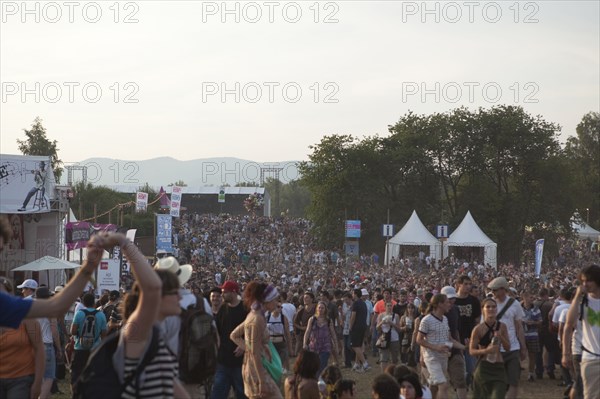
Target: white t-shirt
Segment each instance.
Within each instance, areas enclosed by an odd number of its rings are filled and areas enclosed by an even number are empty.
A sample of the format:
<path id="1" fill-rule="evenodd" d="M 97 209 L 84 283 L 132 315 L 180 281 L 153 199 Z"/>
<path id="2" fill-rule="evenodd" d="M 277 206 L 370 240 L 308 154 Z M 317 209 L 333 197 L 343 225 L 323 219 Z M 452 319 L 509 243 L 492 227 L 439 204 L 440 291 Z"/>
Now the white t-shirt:
<path id="1" fill-rule="evenodd" d="M 582 344 L 587 350 L 582 350 L 582 361 L 591 360 L 598 360 L 600 353 L 600 299 L 594 299 L 589 294 L 587 295 L 588 301 L 587 306 L 584 306 L 584 314 L 582 322 Z"/>
<path id="2" fill-rule="evenodd" d="M 296 312 L 296 309 L 294 305 L 288 302 L 284 302 L 286 303 L 282 303 L 282 312 L 286 317 L 288 321 L 289 327 L 289 331 L 292 332 L 294 331 L 293 322 L 294 316 Z"/>
<path id="3" fill-rule="evenodd" d="M 568 311 L 570 306 L 561 310 L 559 315 L 557 324 L 563 324 L 563 326 L 566 322 Z M 558 334 L 558 337 L 559 343 L 562 339 L 561 334 Z M 556 311 L 555 314 L 556 316 Z"/>
<path id="4" fill-rule="evenodd" d="M 522 307 L 516 299 L 506 311 L 500 320 L 502 322 L 507 325 L 508 334 L 510 342 L 510 351 L 520 350 L 520 344 L 516 332 L 515 323 L 521 323 L 525 316 Z M 505 304 L 509 301 L 510 297 L 507 296 L 503 302 L 497 302 L 498 313 L 503 309 Z M 504 348 L 501 345 L 501 352 L 505 352 Z"/>
<path id="5" fill-rule="evenodd" d="M 558 325 L 561 312 L 565 309 L 567 309 L 568 310 L 570 306 L 570 303 L 565 303 L 561 302 L 561 304 L 556 307 L 554 312 L 553 314 L 552 323 Z"/>

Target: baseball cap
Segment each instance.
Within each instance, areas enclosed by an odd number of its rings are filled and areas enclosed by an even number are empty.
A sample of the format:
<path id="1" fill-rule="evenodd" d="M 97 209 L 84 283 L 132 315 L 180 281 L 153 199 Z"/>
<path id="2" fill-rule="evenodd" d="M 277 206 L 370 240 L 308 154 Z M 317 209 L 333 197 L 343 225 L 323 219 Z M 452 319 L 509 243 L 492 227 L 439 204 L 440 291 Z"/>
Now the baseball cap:
<path id="1" fill-rule="evenodd" d="M 55 287 L 54 293 L 56 294 L 63 290 L 65 288 L 61 285 L 59 285 Z"/>
<path id="2" fill-rule="evenodd" d="M 25 288 L 35 290 L 38 288 L 38 284 L 35 280 L 31 279 L 27 279 L 20 285 L 16 287 L 20 289 Z"/>
<path id="3" fill-rule="evenodd" d="M 446 286 L 442 288 L 441 293 L 442 294 L 447 295 L 445 296 L 449 299 L 455 298 L 457 297 L 456 290 L 451 286 Z"/>
<path id="4" fill-rule="evenodd" d="M 240 288 L 238 284 L 236 282 L 232 281 L 227 281 L 219 288 L 221 288 L 223 292 L 234 292 L 238 293 L 240 292 Z"/>
<path id="5" fill-rule="evenodd" d="M 505 277 L 498 277 L 494 279 L 488 284 L 487 288 L 493 290 L 501 288 L 509 289 L 509 286 L 508 282 Z"/>

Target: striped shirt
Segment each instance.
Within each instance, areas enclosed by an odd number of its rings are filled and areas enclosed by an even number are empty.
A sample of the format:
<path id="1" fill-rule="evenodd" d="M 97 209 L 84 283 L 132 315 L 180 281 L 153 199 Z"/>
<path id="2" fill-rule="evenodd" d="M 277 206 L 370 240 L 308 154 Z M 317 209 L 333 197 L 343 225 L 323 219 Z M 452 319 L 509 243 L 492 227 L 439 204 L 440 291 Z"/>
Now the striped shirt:
<path id="1" fill-rule="evenodd" d="M 428 314 L 421 320 L 418 331 L 427 336 L 427 342 L 436 345 L 445 344 L 450 338 L 450 332 L 447 318 L 444 315 L 441 320 L 432 314 Z M 438 353 L 428 348 L 424 348 L 425 352 L 433 356 L 439 355 Z"/>
<path id="2" fill-rule="evenodd" d="M 128 384 L 120 398 L 125 399 L 148 398 L 174 398 L 174 380 L 178 375 L 178 364 L 176 356 L 170 351 L 161 336 L 159 340 L 159 345 L 157 353 L 153 360 L 147 365 L 143 371 L 144 377 L 140 378 L 141 386 L 139 390 L 139 395 L 136 395 L 135 380 Z M 135 359 L 125 357 L 124 378 L 126 381 L 130 375 L 134 372 L 142 360 L 143 356 Z"/>

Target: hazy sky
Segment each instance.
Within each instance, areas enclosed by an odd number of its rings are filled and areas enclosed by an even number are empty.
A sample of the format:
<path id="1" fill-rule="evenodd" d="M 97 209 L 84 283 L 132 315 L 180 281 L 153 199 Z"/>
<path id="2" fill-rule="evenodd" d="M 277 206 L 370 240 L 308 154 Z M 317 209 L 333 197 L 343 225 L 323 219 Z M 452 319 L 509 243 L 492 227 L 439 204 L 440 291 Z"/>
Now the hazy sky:
<path id="1" fill-rule="evenodd" d="M 16 141 L 37 115 L 43 119 L 49 137 L 58 141 L 60 159 L 69 163 L 92 157 L 108 157 L 135 160 L 169 156 L 182 160 L 220 156 L 231 156 L 258 161 L 305 160 L 310 148 L 327 134 L 382 135 L 409 109 L 419 113 L 443 112 L 463 105 L 472 108 L 514 103 L 563 127 L 561 139 L 575 134 L 575 127 L 586 112 L 600 110 L 600 9 L 598 1 L 468 2 L 333 1 L 259 2 L 156 1 L 40 2 L 1 1 L 0 76 L 2 83 L 0 118 L 1 153 L 18 154 Z"/>

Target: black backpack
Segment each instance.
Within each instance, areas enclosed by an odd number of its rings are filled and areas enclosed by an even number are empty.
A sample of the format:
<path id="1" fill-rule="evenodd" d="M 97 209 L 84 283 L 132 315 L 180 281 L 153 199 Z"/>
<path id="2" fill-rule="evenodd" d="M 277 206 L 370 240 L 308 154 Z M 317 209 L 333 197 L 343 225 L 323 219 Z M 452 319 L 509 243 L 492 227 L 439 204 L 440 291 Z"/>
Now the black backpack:
<path id="1" fill-rule="evenodd" d="M 201 384 L 213 377 L 216 371 L 217 359 L 217 334 L 216 329 L 213 324 L 213 317 L 204 310 L 204 299 L 201 297 L 197 297 L 196 305 L 191 305 L 186 309 L 182 309 L 179 343 L 179 376 L 182 381 L 188 384 Z"/>
<path id="2" fill-rule="evenodd" d="M 135 386 L 139 391 L 139 376 L 144 369 L 158 353 L 160 330 L 154 325 L 149 347 L 135 372 L 130 376 L 121 384 L 112 362 L 113 356 L 118 346 L 120 334 L 116 332 L 104 338 L 99 346 L 91 353 L 87 363 L 75 384 L 73 390 L 73 399 L 119 399 L 124 391 L 125 387 L 135 379 Z"/>
<path id="3" fill-rule="evenodd" d="M 81 328 L 78 335 L 81 348 L 86 350 L 90 350 L 93 348 L 96 338 L 95 334 L 96 316 L 99 310 L 89 311 L 83 308 L 82 310 L 85 316 Z"/>

